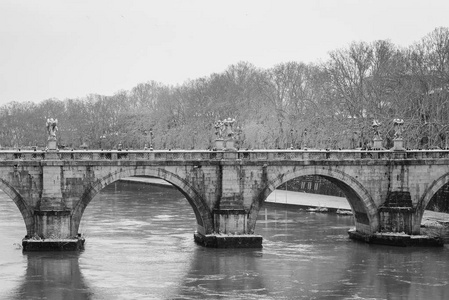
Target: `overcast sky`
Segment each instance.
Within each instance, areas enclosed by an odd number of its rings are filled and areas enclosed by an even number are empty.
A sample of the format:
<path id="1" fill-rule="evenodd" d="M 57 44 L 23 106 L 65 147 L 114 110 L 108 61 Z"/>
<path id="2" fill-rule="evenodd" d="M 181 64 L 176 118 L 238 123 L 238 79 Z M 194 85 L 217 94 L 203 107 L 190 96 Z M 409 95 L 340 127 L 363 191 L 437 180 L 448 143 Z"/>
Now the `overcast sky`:
<path id="1" fill-rule="evenodd" d="M 15 101 L 39 101 L 50 98 L 62 99 L 83 97 L 92 93 L 111 95 L 122 89 L 128 90 L 139 83 L 153 80 L 167 84 L 181 84 L 189 79 L 193 79 L 224 71 L 229 65 L 244 61 L 250 62 L 257 67 L 268 68 L 282 62 L 295 61 L 309 63 L 327 59 L 329 51 L 346 47 L 353 41 L 371 42 L 380 39 L 389 39 L 396 45 L 409 46 L 440 26 L 449 27 L 449 0 L 373 0 L 284 1 L 280 0 L 233 1 L 193 0 L 173 1 L 167 0 L 155 1 L 75 0 L 71 1 L 55 0 L 0 0 L 0 104 Z"/>

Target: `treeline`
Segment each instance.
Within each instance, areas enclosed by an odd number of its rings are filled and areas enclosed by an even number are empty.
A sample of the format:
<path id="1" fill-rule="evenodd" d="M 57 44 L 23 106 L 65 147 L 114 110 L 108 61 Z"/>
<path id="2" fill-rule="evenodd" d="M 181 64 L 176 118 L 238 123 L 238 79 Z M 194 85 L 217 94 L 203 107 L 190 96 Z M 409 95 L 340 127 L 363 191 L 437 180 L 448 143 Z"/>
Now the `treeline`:
<path id="1" fill-rule="evenodd" d="M 221 73 L 189 81 L 177 86 L 170 86 L 152 81 L 139 84 L 128 91 L 118 91 L 114 96 L 90 95 L 83 98 L 59 100 L 50 99 L 37 103 L 9 103 L 0 108 L 1 123 L 0 142 L 1 147 L 45 146 L 46 140 L 45 120 L 50 117 L 59 119 L 58 144 L 76 148 L 84 144 L 91 148 L 115 148 L 120 142 L 123 147 L 138 149 L 151 141 L 155 149 L 208 149 L 215 138 L 213 125 L 215 121 L 230 117 L 237 119 L 235 127 L 241 148 L 257 149 L 272 148 L 317 148 L 342 149 L 369 147 L 373 137 L 372 124 L 374 118 L 382 123 L 380 130 L 386 148 L 392 147 L 393 119 L 397 118 L 404 119 L 404 138 L 406 148 L 419 148 L 446 147 L 449 118 L 449 28 L 437 28 L 416 43 L 406 48 L 401 48 L 386 40 L 371 42 L 355 42 L 345 48 L 332 51 L 324 62 L 310 64 L 295 62 L 282 63 L 268 69 L 261 69 L 247 62 L 241 62 L 230 66 Z"/>

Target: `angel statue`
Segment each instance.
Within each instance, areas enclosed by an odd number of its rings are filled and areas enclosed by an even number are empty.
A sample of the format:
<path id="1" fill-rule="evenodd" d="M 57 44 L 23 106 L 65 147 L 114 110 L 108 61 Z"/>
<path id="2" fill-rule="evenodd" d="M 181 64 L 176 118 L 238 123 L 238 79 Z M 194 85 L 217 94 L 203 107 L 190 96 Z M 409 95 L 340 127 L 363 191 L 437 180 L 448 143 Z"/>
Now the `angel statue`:
<path id="1" fill-rule="evenodd" d="M 56 132 L 58 131 L 58 127 L 57 126 L 58 121 L 57 119 L 49 118 L 48 120 L 47 118 L 46 127 L 47 127 L 48 139 L 55 140 L 56 138 Z"/>
<path id="2" fill-rule="evenodd" d="M 402 119 L 394 119 L 393 121 L 395 133 L 394 134 L 394 139 L 401 139 L 402 137 L 402 127 L 404 123 L 404 120 Z"/>
<path id="3" fill-rule="evenodd" d="M 232 127 L 236 120 L 234 119 L 228 118 L 224 120 L 223 123 L 225 127 L 226 132 L 226 136 L 229 138 L 232 138 L 234 135 L 233 129 Z"/>
<path id="4" fill-rule="evenodd" d="M 372 127 L 373 127 L 374 135 L 374 140 L 378 139 L 382 139 L 380 137 L 379 128 L 381 124 L 378 120 L 373 120 Z"/>
<path id="5" fill-rule="evenodd" d="M 220 121 L 215 122 L 214 126 L 215 130 L 215 133 L 218 139 L 222 139 L 223 138 L 222 134 L 223 136 L 223 122 L 219 120 Z"/>

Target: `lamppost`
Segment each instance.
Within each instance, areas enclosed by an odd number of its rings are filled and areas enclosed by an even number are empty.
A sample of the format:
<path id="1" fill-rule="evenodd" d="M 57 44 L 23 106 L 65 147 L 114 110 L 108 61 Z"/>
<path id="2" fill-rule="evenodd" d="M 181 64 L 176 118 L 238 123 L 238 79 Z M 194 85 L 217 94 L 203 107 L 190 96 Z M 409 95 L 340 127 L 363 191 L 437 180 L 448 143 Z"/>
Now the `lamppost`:
<path id="1" fill-rule="evenodd" d="M 154 150 L 153 149 L 152 138 L 153 140 L 153 132 L 151 127 L 150 129 L 150 151 Z"/>
<path id="2" fill-rule="evenodd" d="M 237 136 L 238 148 L 241 148 L 242 146 L 242 129 L 239 125 L 236 129 L 237 133 Z"/>
<path id="3" fill-rule="evenodd" d="M 303 148 L 306 149 L 307 147 L 306 143 L 307 141 L 306 142 L 307 138 L 307 128 L 305 128 L 303 132 Z"/>
<path id="4" fill-rule="evenodd" d="M 291 141 L 291 145 L 290 149 L 293 150 L 294 146 L 293 148 L 293 129 L 291 129 L 290 132 Z"/>
<path id="5" fill-rule="evenodd" d="M 445 148 L 443 148 L 447 150 L 447 139 L 449 132 L 449 131 L 446 130 L 446 136 L 444 140 L 445 144 Z"/>
<path id="6" fill-rule="evenodd" d="M 355 149 L 357 148 L 359 144 L 359 140 L 358 131 L 354 130 L 353 132 L 352 141 L 352 147 L 350 148 Z"/>
<path id="7" fill-rule="evenodd" d="M 195 147 L 195 137 L 197 133 L 197 131 L 195 131 L 193 132 L 192 141 L 192 145 L 191 149 L 193 150 Z"/>
<path id="8" fill-rule="evenodd" d="M 144 130 L 143 133 L 145 137 L 144 142 L 144 150 L 147 150 L 148 146 L 147 148 L 147 139 L 148 131 L 146 130 Z"/>

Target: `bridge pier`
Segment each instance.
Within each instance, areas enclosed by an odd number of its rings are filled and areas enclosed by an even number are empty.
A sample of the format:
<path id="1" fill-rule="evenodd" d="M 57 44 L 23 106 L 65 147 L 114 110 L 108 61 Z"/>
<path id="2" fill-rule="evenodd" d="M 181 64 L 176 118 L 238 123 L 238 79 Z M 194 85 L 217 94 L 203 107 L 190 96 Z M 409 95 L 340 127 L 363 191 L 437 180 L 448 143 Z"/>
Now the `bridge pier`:
<path id="1" fill-rule="evenodd" d="M 77 250 L 82 248 L 84 244 L 84 239 L 77 235 L 73 237 L 72 230 L 72 211 L 65 202 L 61 188 L 61 168 L 62 162 L 57 157 L 56 153 L 53 151 L 48 153 L 48 157 L 51 158 L 43 167 L 42 190 L 42 195 L 40 200 L 34 210 L 34 222 L 31 236 L 27 235 L 22 241 L 22 246 L 24 251 L 43 251 L 66 250 Z"/>
<path id="2" fill-rule="evenodd" d="M 23 251 L 57 251 L 78 250 L 83 248 L 84 244 L 84 239 L 79 235 L 75 236 L 71 236 L 72 211 L 68 210 L 41 210 L 39 211 L 34 211 L 34 234 L 31 236 L 26 235 L 22 242 Z"/>
<path id="3" fill-rule="evenodd" d="M 406 191 L 395 191 L 388 193 L 386 202 L 378 208 L 379 218 L 379 231 L 373 234 L 365 234 L 353 231 L 348 232 L 351 238 L 375 244 L 382 244 L 398 246 L 443 246 L 443 242 L 441 238 L 430 237 L 420 235 L 420 220 L 416 216 L 416 210 L 413 206 L 411 198 L 410 192 Z"/>
<path id="4" fill-rule="evenodd" d="M 405 207 L 379 207 L 380 223 L 380 232 L 390 232 L 403 233 L 411 235 L 420 233 L 418 227 L 418 231 L 416 231 L 416 226 L 414 226 L 414 216 L 415 212 L 413 208 Z"/>
<path id="5" fill-rule="evenodd" d="M 75 236 L 71 236 L 71 219 L 72 212 L 69 210 L 42 210 L 34 212 L 34 235 L 30 236 L 26 235 L 22 242 L 23 251 L 57 251 L 78 250 L 83 248 L 84 244 L 84 239 L 79 235 Z"/>
<path id="6" fill-rule="evenodd" d="M 248 211 L 241 209 L 217 209 L 213 211 L 214 223 L 214 233 L 204 235 L 197 232 L 195 233 L 194 238 L 197 243 L 206 247 L 221 248 L 262 248 L 262 236 L 253 234 L 248 229 Z"/>
<path id="7" fill-rule="evenodd" d="M 414 218 L 413 218 L 415 210 L 414 210 L 411 197 L 410 192 L 406 191 L 396 191 L 388 193 L 386 202 L 378 208 L 380 219 L 380 225 L 379 232 L 396 232 L 408 234 L 419 234 L 419 227 L 417 232 L 414 231 Z"/>
<path id="8" fill-rule="evenodd" d="M 43 210 L 41 211 L 35 211 L 34 214 L 35 235 L 36 235 L 44 239 L 47 238 L 65 238 L 70 236 L 71 220 L 71 210 L 60 210 L 62 211 L 54 210 Z"/>

